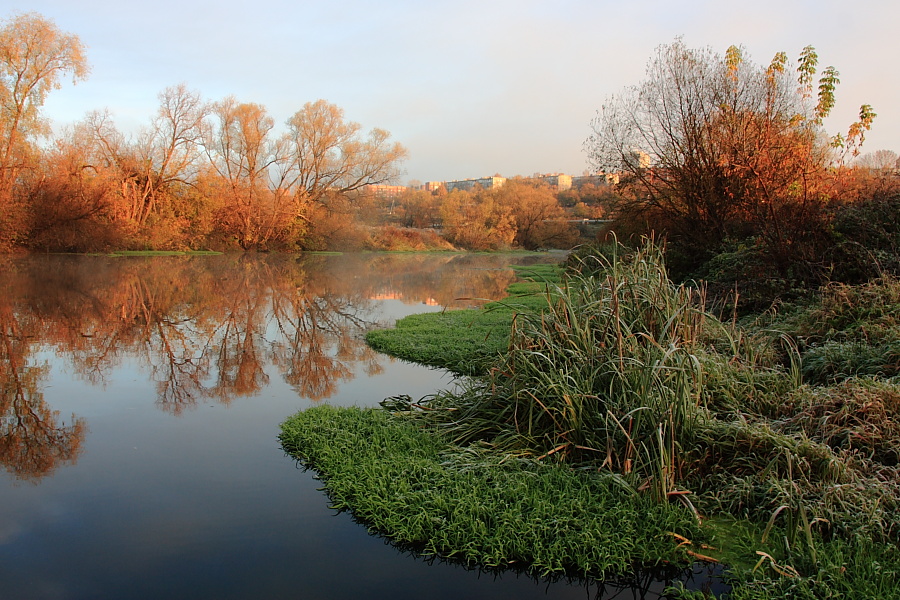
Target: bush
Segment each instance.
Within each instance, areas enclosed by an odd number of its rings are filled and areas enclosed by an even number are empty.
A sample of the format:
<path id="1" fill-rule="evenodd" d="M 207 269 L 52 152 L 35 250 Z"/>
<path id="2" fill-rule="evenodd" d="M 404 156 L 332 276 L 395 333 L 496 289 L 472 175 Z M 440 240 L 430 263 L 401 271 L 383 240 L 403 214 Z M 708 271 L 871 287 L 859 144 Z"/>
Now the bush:
<path id="1" fill-rule="evenodd" d="M 834 249 L 832 260 L 834 265 L 833 280 L 849 283 L 861 283 L 869 279 L 889 274 L 900 276 L 900 194 L 886 197 L 877 197 L 864 201 L 838 206 L 834 211 L 833 221 Z"/>
<path id="2" fill-rule="evenodd" d="M 371 235 L 369 245 L 371 250 L 392 251 L 454 250 L 453 246 L 433 231 L 402 228 L 388 226 L 374 229 Z"/>

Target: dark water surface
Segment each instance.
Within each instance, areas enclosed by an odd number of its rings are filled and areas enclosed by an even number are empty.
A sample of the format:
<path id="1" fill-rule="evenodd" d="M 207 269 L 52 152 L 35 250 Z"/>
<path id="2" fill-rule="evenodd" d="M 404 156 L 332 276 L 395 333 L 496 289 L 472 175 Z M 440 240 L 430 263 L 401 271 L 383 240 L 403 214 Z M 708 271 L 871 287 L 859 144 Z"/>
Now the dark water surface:
<path id="1" fill-rule="evenodd" d="M 581 582 L 541 582 L 516 573 L 485 574 L 441 561 L 428 561 L 392 547 L 343 514 L 335 514 L 311 473 L 299 470 L 278 444 L 279 423 L 295 412 L 320 403 L 373 406 L 385 397 L 403 393 L 417 398 L 453 384 L 445 373 L 408 364 L 371 351 L 363 342 L 364 332 L 409 314 L 468 304 L 456 298 L 498 298 L 515 276 L 506 264 L 559 260 L 555 257 L 372 254 L 333 256 L 88 257 L 44 256 L 0 260 L 0 599 L 259 598 L 455 598 L 590 598 L 601 594 L 601 585 Z M 642 590 L 614 590 L 608 597 L 641 597 Z M 646 584 L 654 598 L 662 584 Z"/>

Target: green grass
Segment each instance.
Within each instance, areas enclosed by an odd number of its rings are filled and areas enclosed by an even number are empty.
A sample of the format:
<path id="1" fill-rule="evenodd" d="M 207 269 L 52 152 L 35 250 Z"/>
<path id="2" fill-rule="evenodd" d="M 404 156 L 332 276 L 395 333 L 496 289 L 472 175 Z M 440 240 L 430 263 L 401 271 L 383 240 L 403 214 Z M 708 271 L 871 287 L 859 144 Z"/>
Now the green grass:
<path id="1" fill-rule="evenodd" d="M 374 349 L 396 357 L 430 366 L 445 368 L 459 374 L 472 375 L 485 373 L 489 364 L 507 348 L 512 312 L 504 310 L 466 309 L 413 315 L 398 320 L 395 329 L 374 330 L 367 333 L 366 341 Z"/>
<path id="2" fill-rule="evenodd" d="M 658 504 L 646 496 L 636 496 L 612 476 L 493 453 L 477 447 L 463 448 L 446 443 L 442 437 L 379 409 L 340 408 L 322 405 L 294 415 L 282 424 L 280 439 L 285 450 L 319 474 L 334 508 L 349 511 L 370 529 L 400 545 L 426 555 L 435 555 L 482 567 L 520 567 L 536 575 L 561 574 L 602 578 L 631 573 L 636 565 L 683 565 L 696 557 L 689 552 L 715 557 L 729 565 L 730 599 L 821 598 L 900 598 L 900 552 L 895 544 L 879 543 L 864 537 L 851 541 L 836 537 L 825 542 L 817 530 L 813 535 L 815 560 L 798 536 L 789 550 L 784 547 L 790 535 L 782 512 L 766 533 L 766 524 L 728 517 L 707 520 L 702 527 L 680 504 Z"/>
<path id="3" fill-rule="evenodd" d="M 520 566 L 536 574 L 574 574 L 600 577 L 630 573 L 636 564 L 657 565 L 668 561 L 683 564 L 688 557 L 672 532 L 691 539 L 699 529 L 691 514 L 680 508 L 635 499 L 611 478 L 528 460 L 481 456 L 473 449 L 466 450 L 444 444 L 440 438 L 382 410 L 331 407 L 326 405 L 300 412 L 283 423 L 280 439 L 284 449 L 320 474 L 331 502 L 336 509 L 347 510 L 372 529 L 401 544 L 414 547 L 425 555 L 437 555 L 487 567 Z"/>
<path id="4" fill-rule="evenodd" d="M 559 266 L 549 264 L 513 268 L 529 280 L 512 284 L 508 290 L 509 296 L 501 301 L 489 303 L 477 309 L 465 309 L 413 315 L 398 320 L 394 329 L 373 330 L 367 333 L 366 341 L 374 349 L 399 358 L 429 366 L 444 368 L 461 375 L 478 375 L 486 373 L 489 367 L 508 347 L 510 330 L 517 314 L 539 310 L 546 303 L 545 296 L 548 281 L 558 281 L 561 271 Z"/>

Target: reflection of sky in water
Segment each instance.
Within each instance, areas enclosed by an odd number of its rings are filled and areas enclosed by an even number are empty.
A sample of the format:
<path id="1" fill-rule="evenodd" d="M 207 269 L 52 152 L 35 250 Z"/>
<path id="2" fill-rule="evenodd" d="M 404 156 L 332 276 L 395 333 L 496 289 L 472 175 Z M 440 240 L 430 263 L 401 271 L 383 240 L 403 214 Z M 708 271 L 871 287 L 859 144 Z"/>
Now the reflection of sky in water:
<path id="1" fill-rule="evenodd" d="M 417 398 L 453 384 L 445 373 L 362 351 L 363 329 L 349 331 L 341 341 L 326 337 L 319 352 L 341 363 L 344 370 L 328 398 L 314 401 L 300 395 L 287 380 L 273 352 L 284 343 L 273 320 L 264 310 L 255 341 L 266 383 L 253 393 L 198 397 L 178 414 L 159 403 L 159 372 L 148 364 L 149 342 L 123 346 L 93 380 L 76 370 L 74 361 L 50 343 L 35 341 L 35 352 L 22 359 L 31 365 L 47 362 L 51 370 L 40 386 L 44 401 L 63 423 L 71 423 L 73 414 L 85 421 L 87 430 L 76 461 L 65 462 L 40 479 L 17 482 L 9 472 L 0 472 L 0 579 L 4 599 L 109 598 L 436 598 L 585 598 L 583 587 L 558 584 L 548 587 L 508 573 L 499 579 L 442 563 L 430 565 L 387 546 L 381 538 L 370 536 L 346 514 L 334 516 L 317 481 L 282 453 L 277 440 L 279 423 L 292 413 L 318 403 L 372 406 L 385 397 L 403 393 Z M 408 314 L 441 308 L 387 299 L 371 302 L 360 315 L 366 321 L 389 322 Z M 217 375 L 214 365 L 201 382 L 208 389 Z M 415 265 L 432 276 L 443 265 Z"/>

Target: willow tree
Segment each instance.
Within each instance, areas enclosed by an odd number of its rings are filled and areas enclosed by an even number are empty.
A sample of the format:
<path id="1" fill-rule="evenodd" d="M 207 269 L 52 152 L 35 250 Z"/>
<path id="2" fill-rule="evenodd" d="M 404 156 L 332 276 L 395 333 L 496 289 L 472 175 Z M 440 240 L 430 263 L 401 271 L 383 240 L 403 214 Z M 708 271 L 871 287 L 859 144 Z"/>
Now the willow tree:
<path id="1" fill-rule="evenodd" d="M 142 128 L 136 137 L 126 136 L 117 129 L 108 110 L 90 112 L 80 126 L 88 131 L 91 135 L 93 168 L 104 168 L 114 183 L 117 218 L 141 229 L 179 189 L 191 183 L 196 174 L 202 154 L 205 120 L 210 109 L 202 100 L 199 93 L 188 90 L 184 83 L 167 88 L 158 94 L 160 105 L 149 127 Z"/>
<path id="2" fill-rule="evenodd" d="M 83 45 L 77 36 L 63 32 L 51 21 L 36 13 L 17 14 L 0 23 L 0 247 L 15 240 L 21 225 L 14 216 L 14 189 L 23 171 L 31 167 L 36 151 L 33 145 L 37 137 L 47 132 L 47 124 L 41 117 L 40 110 L 51 90 L 59 88 L 63 77 L 71 75 L 73 82 L 86 77 L 88 68 Z"/>
<path id="3" fill-rule="evenodd" d="M 360 124 L 345 120 L 343 109 L 322 99 L 306 104 L 287 121 L 287 132 L 282 141 L 287 162 L 284 175 L 295 194 L 311 202 L 321 202 L 330 194 L 345 195 L 367 185 L 387 183 L 398 177 L 400 163 L 408 153 L 401 144 L 391 141 L 389 132 L 375 127 L 365 135 Z"/>
<path id="4" fill-rule="evenodd" d="M 723 56 L 708 49 L 690 49 L 679 40 L 660 47 L 648 64 L 645 81 L 609 99 L 591 125 L 593 132 L 585 143 L 592 165 L 600 171 L 624 174 L 620 216 L 647 220 L 695 262 L 720 250 L 728 239 L 755 237 L 771 252 L 780 268 L 785 268 L 824 198 L 823 176 L 830 165 L 857 151 L 875 115 L 870 106 L 862 105 L 859 119 L 845 135 L 828 136 L 822 125 L 834 105 L 839 73 L 831 66 L 824 69 L 816 83 L 818 57 L 810 45 L 804 49 L 792 74 L 786 53 L 778 53 L 767 67 L 758 65 L 745 58 L 743 49 L 733 46 Z"/>
<path id="5" fill-rule="evenodd" d="M 222 197 L 223 204 L 218 216 L 218 229 L 230 236 L 245 250 L 267 248 L 270 243 L 285 236 L 301 211 L 286 201 L 287 194 L 275 173 L 283 159 L 279 144 L 272 137 L 274 121 L 264 106 L 254 103 L 240 103 L 232 96 L 213 104 L 211 110 L 212 122 L 206 132 L 205 149 L 220 189 L 216 193 Z"/>

